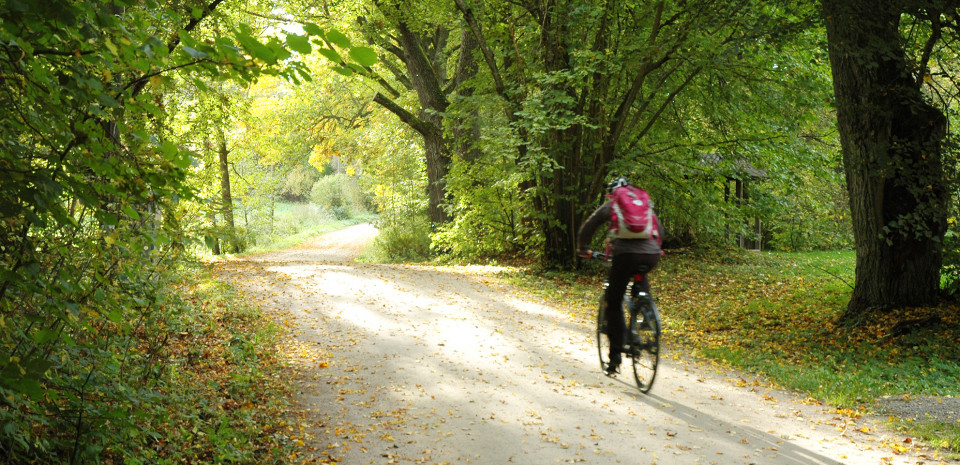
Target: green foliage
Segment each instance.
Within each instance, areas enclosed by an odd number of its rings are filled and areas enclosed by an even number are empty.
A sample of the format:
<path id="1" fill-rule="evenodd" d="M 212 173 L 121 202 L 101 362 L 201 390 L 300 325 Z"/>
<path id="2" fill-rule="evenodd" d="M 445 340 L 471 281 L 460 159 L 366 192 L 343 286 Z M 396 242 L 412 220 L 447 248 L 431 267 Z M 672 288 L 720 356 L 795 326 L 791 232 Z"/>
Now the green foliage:
<path id="1" fill-rule="evenodd" d="M 294 167 L 286 177 L 285 184 L 281 196 L 288 201 L 297 201 L 302 202 L 308 200 L 311 196 L 311 190 L 321 175 L 317 169 L 308 164 L 303 164 Z"/>
<path id="2" fill-rule="evenodd" d="M 385 219 L 383 216 L 377 224 L 380 232 L 375 240 L 374 249 L 377 253 L 373 260 L 386 263 L 395 262 L 402 263 L 423 261 L 431 256 L 430 225 L 425 212 L 412 217 L 401 220 L 397 217 L 390 216 Z"/>
<path id="3" fill-rule="evenodd" d="M 943 267 L 941 273 L 941 286 L 944 292 L 950 297 L 955 298 L 960 294 L 960 229 L 956 216 L 951 216 L 948 220 L 948 229 L 945 234 L 943 242 Z"/>
<path id="4" fill-rule="evenodd" d="M 383 256 L 378 258 L 383 261 L 420 261 L 431 257 L 431 236 L 432 228 L 427 216 L 427 202 L 423 194 L 426 182 L 425 174 L 422 170 L 422 159 L 414 159 L 412 163 L 409 161 L 413 154 L 403 150 L 399 150 L 393 154 L 400 160 L 404 160 L 395 165 L 379 166 L 373 179 L 378 183 L 372 187 L 377 194 L 375 201 L 379 212 L 379 219 L 377 223 L 380 233 L 375 240 L 375 247 Z M 401 168 L 394 170 L 387 166 Z"/>
<path id="5" fill-rule="evenodd" d="M 170 359 L 167 345 L 195 309 L 174 290 L 170 266 L 182 260 L 199 215 L 179 216 L 208 198 L 187 177 L 204 161 L 188 151 L 179 132 L 170 129 L 164 92 L 187 81 L 202 91 L 212 82 L 230 79 L 247 82 L 265 74 L 295 78 L 304 71 L 279 39 L 258 37 L 249 27 L 227 20 L 211 8 L 201 9 L 147 2 L 60 1 L 0 3 L 0 76 L 0 104 L 8 113 L 0 132 L 0 392 L 0 462 L 5 463 L 93 463 L 110 454 L 135 462 L 147 448 L 157 445 L 166 410 L 191 394 L 167 388 L 171 379 L 164 368 L 176 369 L 177 362 Z M 233 454 L 226 443 L 252 443 L 251 428 L 241 435 L 235 422 L 220 414 L 219 429 L 188 420 L 178 426 L 226 441 L 217 454 Z M 223 29 L 208 41 L 199 26 L 214 17 Z M 239 451 L 231 458 L 258 464 L 265 455 Z M 249 359 L 231 358 L 242 375 Z"/>
<path id="6" fill-rule="evenodd" d="M 143 415 L 138 420 L 139 434 L 132 434 L 126 442 L 106 445 L 106 457 L 129 463 L 154 463 L 171 464 L 205 462 L 220 463 L 282 463 L 289 446 L 281 417 L 286 410 L 284 386 L 273 381 L 283 368 L 274 345 L 278 342 L 279 331 L 265 320 L 259 311 L 247 306 L 232 289 L 212 280 L 205 270 L 187 269 L 181 281 L 169 283 L 170 292 L 183 297 L 181 311 L 162 316 L 157 329 L 143 332 L 142 336 L 162 341 L 153 357 L 146 383 L 153 393 L 150 402 L 136 407 Z"/>
<path id="7" fill-rule="evenodd" d="M 477 260 L 506 253 L 516 253 L 535 248 L 531 247 L 522 238 L 524 227 L 522 223 L 524 204 L 515 192 L 519 183 L 519 174 L 510 159 L 496 156 L 486 156 L 482 159 L 468 161 L 456 160 L 448 175 L 447 189 L 453 200 L 448 207 L 453 214 L 454 220 L 440 227 L 433 237 L 433 248 L 454 257 Z"/>
<path id="8" fill-rule="evenodd" d="M 342 173 L 321 177 L 313 186 L 311 190 L 311 199 L 313 203 L 331 212 L 334 217 L 339 220 L 349 218 L 356 214 L 366 212 L 368 208 L 369 202 L 361 190 L 356 178 Z"/>
<path id="9" fill-rule="evenodd" d="M 947 216 L 946 230 L 944 234 L 942 251 L 943 265 L 941 272 L 941 288 L 946 295 L 956 299 L 960 294 L 960 220 L 960 183 L 953 179 L 950 183 L 952 187 L 950 194 L 951 201 Z M 944 146 L 944 156 L 945 164 L 950 167 L 945 172 L 956 174 L 960 168 L 960 154 L 955 137 L 949 137 Z M 956 119 L 956 112 L 952 112 L 951 117 Z"/>

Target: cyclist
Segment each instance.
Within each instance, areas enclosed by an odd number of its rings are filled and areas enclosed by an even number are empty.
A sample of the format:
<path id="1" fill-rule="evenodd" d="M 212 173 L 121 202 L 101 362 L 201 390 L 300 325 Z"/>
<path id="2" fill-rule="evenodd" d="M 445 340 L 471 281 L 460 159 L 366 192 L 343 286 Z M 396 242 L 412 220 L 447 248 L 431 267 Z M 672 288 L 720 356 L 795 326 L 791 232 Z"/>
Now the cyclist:
<path id="1" fill-rule="evenodd" d="M 641 291 L 650 294 L 650 285 L 646 274 L 655 268 L 662 253 L 660 246 L 662 231 L 659 221 L 654 220 L 656 226 L 653 236 L 645 239 L 627 239 L 611 237 L 608 241 L 608 252 L 612 258 L 607 281 L 608 285 L 604 298 L 606 306 L 606 332 L 610 341 L 610 361 L 607 371 L 608 376 L 618 373 L 626 328 L 622 302 L 627 286 L 634 275 L 643 274 L 643 280 L 635 285 L 634 292 Z M 608 200 L 593 212 L 580 227 L 578 234 L 578 255 L 585 258 L 593 254 L 587 247 L 598 227 L 612 218 L 612 200 Z M 612 194 L 615 189 L 630 185 L 625 177 L 617 177 L 608 184 L 608 193 Z M 654 214 L 652 207 L 649 214 Z"/>

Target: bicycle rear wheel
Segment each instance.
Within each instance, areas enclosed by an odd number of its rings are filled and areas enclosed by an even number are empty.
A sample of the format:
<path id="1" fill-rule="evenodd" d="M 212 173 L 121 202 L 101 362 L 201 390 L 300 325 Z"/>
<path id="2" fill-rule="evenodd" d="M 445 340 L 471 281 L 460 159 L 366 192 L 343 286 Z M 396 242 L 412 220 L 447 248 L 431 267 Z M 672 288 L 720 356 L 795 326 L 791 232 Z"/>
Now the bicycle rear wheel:
<path id="1" fill-rule="evenodd" d="M 609 338 L 606 333 L 605 312 L 605 300 L 602 294 L 601 296 L 597 314 L 598 316 L 596 330 L 596 337 L 601 368 L 602 372 L 606 372 L 610 362 L 609 358 L 610 342 Z"/>
<path id="2" fill-rule="evenodd" d="M 637 297 L 638 310 L 633 315 L 631 342 L 633 369 L 637 386 L 641 392 L 646 393 L 651 389 L 656 375 L 659 358 L 661 327 L 659 317 L 655 308 L 649 298 Z"/>

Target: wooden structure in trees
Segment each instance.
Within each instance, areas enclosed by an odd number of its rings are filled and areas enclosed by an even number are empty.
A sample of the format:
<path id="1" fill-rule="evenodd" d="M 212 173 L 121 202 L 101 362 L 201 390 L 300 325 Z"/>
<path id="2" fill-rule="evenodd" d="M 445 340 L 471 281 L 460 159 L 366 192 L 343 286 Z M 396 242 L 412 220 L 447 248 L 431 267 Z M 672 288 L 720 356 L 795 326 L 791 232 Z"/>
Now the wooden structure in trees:
<path id="1" fill-rule="evenodd" d="M 749 204 L 751 187 L 759 181 L 768 178 L 766 171 L 755 167 L 742 157 L 732 161 L 724 160 L 722 155 L 714 153 L 703 154 L 701 159 L 703 164 L 712 168 L 724 162 L 729 168 L 716 170 L 724 177 L 724 201 L 730 203 L 735 203 L 739 208 Z M 759 217 L 755 216 L 747 220 L 745 225 L 753 234 L 736 234 L 736 243 L 741 248 L 749 250 L 762 250 L 763 224 Z M 727 230 L 728 237 L 731 236 L 728 218 Z"/>

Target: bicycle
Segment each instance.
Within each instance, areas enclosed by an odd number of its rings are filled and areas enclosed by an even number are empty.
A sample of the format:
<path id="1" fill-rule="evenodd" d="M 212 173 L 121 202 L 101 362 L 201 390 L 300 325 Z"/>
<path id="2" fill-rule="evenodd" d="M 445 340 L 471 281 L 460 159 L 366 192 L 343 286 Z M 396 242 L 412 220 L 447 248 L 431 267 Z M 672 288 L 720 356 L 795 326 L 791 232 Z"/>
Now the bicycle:
<path id="1" fill-rule="evenodd" d="M 661 319 L 656 305 L 651 295 L 636 288 L 636 283 L 643 279 L 643 274 L 636 274 L 631 282 L 623 300 L 627 305 L 628 312 L 624 312 L 627 333 L 624 338 L 623 355 L 631 359 L 636 383 L 639 390 L 644 393 L 649 392 L 655 379 L 659 359 L 661 328 Z M 606 282 L 601 295 L 598 315 L 596 333 L 600 362 L 602 371 L 607 372 L 610 363 L 609 358 L 610 343 L 606 333 L 605 302 L 604 296 L 607 286 Z M 600 252 L 593 252 L 591 258 L 606 261 L 607 254 Z"/>

